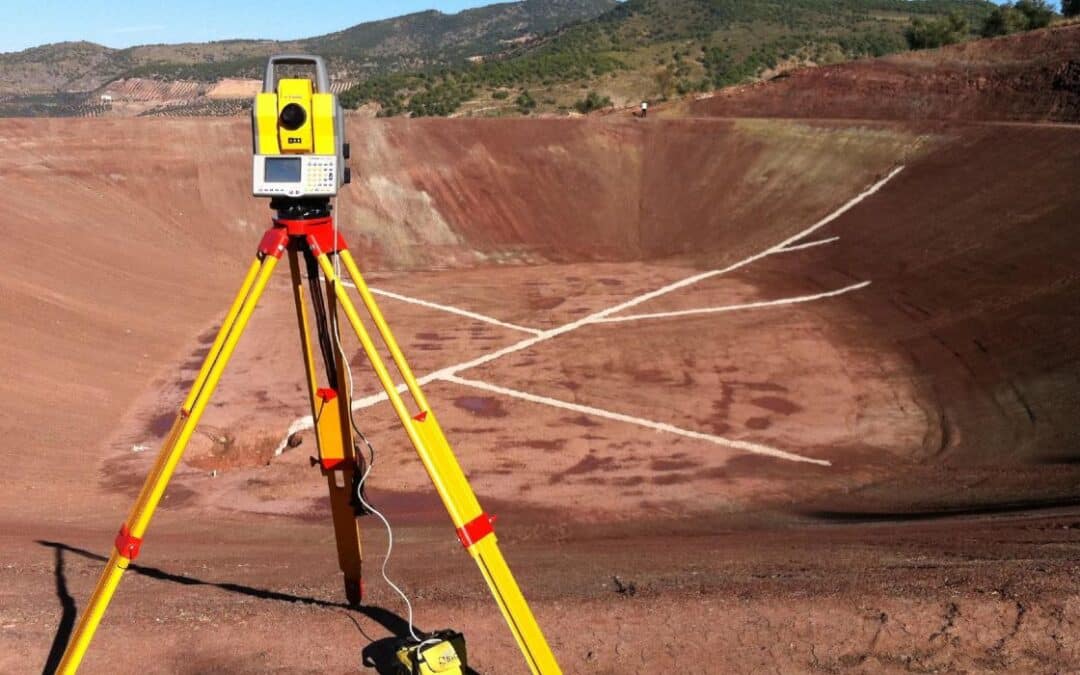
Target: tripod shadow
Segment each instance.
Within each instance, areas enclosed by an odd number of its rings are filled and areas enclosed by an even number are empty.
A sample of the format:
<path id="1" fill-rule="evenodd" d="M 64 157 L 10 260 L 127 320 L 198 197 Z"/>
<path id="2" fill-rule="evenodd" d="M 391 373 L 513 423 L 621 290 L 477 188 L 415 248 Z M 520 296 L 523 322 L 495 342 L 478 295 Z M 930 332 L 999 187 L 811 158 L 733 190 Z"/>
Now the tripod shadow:
<path id="1" fill-rule="evenodd" d="M 44 675 L 50 675 L 56 672 L 65 649 L 70 639 L 74 626 L 77 613 L 77 607 L 74 599 L 68 592 L 64 566 L 63 550 L 57 546 L 54 550 L 55 561 L 54 566 L 54 572 L 56 587 L 56 594 L 62 609 L 62 615 L 53 640 L 47 660 L 43 669 Z"/>
<path id="2" fill-rule="evenodd" d="M 190 576 L 171 573 L 158 568 L 131 563 L 127 571 L 153 579 L 189 586 L 207 586 L 263 600 L 305 603 L 324 608 L 342 610 L 369 644 L 362 651 L 363 664 L 381 674 L 397 674 L 396 646 L 410 635 L 408 621 L 387 609 L 369 605 L 354 606 L 344 602 L 335 602 L 307 596 L 302 596 L 227 582 L 210 582 Z M 74 628 L 77 611 L 76 603 L 68 591 L 64 567 L 64 554 L 68 553 L 104 563 L 108 558 L 84 549 L 53 541 L 37 540 L 38 545 L 54 549 L 55 563 L 56 594 L 62 607 L 62 615 L 43 671 L 45 675 L 54 673 L 69 642 Z M 354 614 L 364 615 L 394 635 L 376 640 L 369 636 L 356 620 Z M 421 636 L 424 632 L 414 625 L 417 634 Z M 479 675 L 470 669 L 468 673 Z"/>

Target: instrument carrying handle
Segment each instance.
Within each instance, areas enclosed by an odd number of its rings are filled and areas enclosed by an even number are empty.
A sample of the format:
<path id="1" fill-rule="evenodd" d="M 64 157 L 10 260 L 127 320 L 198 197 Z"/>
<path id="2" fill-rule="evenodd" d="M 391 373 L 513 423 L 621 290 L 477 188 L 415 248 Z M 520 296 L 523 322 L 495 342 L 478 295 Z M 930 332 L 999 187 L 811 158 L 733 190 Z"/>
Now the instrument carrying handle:
<path id="1" fill-rule="evenodd" d="M 279 65 L 313 65 L 316 71 L 316 87 L 319 93 L 330 93 L 331 89 L 329 76 L 324 59 L 318 56 L 299 54 L 284 54 L 270 57 L 267 63 L 263 84 L 263 93 L 274 93 L 276 84 L 275 73 L 275 67 Z"/>

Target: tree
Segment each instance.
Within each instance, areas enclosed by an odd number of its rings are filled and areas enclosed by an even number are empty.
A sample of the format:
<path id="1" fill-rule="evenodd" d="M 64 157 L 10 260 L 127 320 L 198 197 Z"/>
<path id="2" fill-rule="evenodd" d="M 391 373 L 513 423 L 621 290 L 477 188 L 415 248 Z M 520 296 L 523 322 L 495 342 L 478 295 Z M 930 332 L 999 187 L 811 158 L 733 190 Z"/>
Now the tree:
<path id="1" fill-rule="evenodd" d="M 1042 28 L 1049 26 L 1054 16 L 1054 11 L 1050 6 L 1046 0 L 1019 0 L 1015 4 L 1015 8 L 1026 17 L 1027 21 L 1026 29 L 1030 30 Z"/>
<path id="2" fill-rule="evenodd" d="M 996 7 L 987 17 L 980 33 L 985 37 L 993 37 L 1046 27 L 1050 24 L 1054 16 L 1054 12 L 1046 0 L 1018 0 L 1017 2 Z"/>
<path id="3" fill-rule="evenodd" d="M 1010 5 L 1004 5 L 993 9 L 985 20 L 980 32 L 983 37 L 992 37 L 1001 36 L 1023 31 L 1027 29 L 1027 18 L 1020 12 Z"/>
<path id="4" fill-rule="evenodd" d="M 1080 15 L 1080 0 L 1062 0 L 1061 4 L 1062 12 L 1065 16 L 1070 17 Z"/>
<path id="5" fill-rule="evenodd" d="M 953 13 L 939 19 L 926 19 L 915 17 L 905 31 L 905 36 L 911 49 L 932 49 L 959 42 L 969 33 L 969 27 L 965 18 L 957 13 Z"/>

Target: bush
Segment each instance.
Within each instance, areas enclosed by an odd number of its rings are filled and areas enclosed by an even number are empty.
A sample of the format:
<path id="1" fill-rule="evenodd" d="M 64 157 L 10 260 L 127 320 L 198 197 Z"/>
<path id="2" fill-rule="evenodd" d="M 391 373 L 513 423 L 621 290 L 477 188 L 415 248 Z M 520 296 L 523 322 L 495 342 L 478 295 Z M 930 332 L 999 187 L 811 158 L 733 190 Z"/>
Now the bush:
<path id="1" fill-rule="evenodd" d="M 1042 28 L 1049 26 L 1054 16 L 1054 11 L 1049 5 L 1046 0 L 1019 0 L 1015 5 L 1016 9 L 1027 18 L 1027 24 L 1026 29 L 1030 30 Z"/>
<path id="2" fill-rule="evenodd" d="M 966 20 L 958 14 L 954 13 L 939 19 L 926 19 L 915 17 L 905 31 L 905 37 L 911 49 L 932 49 L 959 42 L 969 33 L 969 27 Z"/>
<path id="3" fill-rule="evenodd" d="M 498 90 L 492 93 L 492 97 L 497 100 L 506 100 L 509 96 L 509 92 L 506 90 Z"/>
<path id="4" fill-rule="evenodd" d="M 993 37 L 1046 27 L 1051 23 L 1054 13 L 1045 0 L 1020 0 L 1013 4 L 1006 4 L 995 8 L 986 19 L 982 27 L 981 33 L 983 37 Z"/>
<path id="5" fill-rule="evenodd" d="M 585 114 L 610 106 L 611 102 L 610 98 L 606 96 L 600 96 L 596 91 L 589 91 L 585 99 L 577 101 L 574 105 L 575 109 L 579 112 Z"/>
<path id="6" fill-rule="evenodd" d="M 524 90 L 515 100 L 515 103 L 519 112 L 522 114 L 528 114 L 537 107 L 537 103 L 528 90 Z"/>

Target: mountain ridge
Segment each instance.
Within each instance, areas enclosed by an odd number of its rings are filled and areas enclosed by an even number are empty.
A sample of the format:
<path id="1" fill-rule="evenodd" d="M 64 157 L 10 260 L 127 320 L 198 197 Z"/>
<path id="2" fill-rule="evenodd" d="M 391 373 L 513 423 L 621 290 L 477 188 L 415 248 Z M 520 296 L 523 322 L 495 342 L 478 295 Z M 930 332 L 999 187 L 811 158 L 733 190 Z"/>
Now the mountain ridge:
<path id="1" fill-rule="evenodd" d="M 201 43 L 151 44 L 114 48 L 87 41 L 69 41 L 37 46 L 16 52 L 0 53 L 0 95 L 41 95 L 92 91 L 116 79 L 135 77 L 194 80 L 212 82 L 225 77 L 257 77 L 267 55 L 287 51 L 316 51 L 325 56 L 338 76 L 356 79 L 396 68 L 419 68 L 497 49 L 500 41 L 531 33 L 543 33 L 574 22 L 592 18 L 616 6 L 615 0 L 527 0 L 492 4 L 449 14 L 432 9 L 355 25 L 323 35 L 292 40 L 232 39 Z"/>

